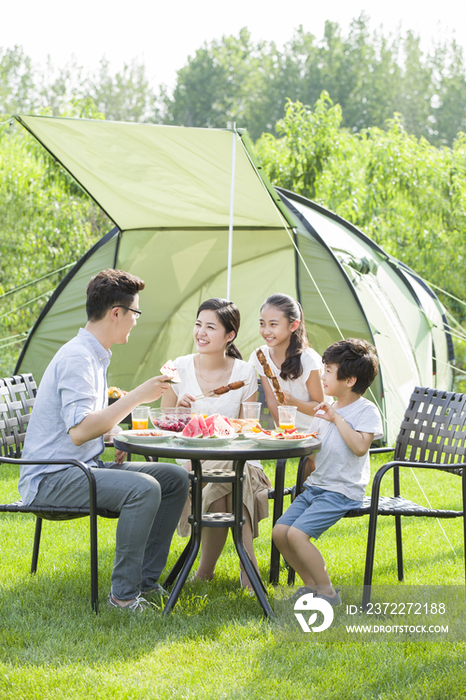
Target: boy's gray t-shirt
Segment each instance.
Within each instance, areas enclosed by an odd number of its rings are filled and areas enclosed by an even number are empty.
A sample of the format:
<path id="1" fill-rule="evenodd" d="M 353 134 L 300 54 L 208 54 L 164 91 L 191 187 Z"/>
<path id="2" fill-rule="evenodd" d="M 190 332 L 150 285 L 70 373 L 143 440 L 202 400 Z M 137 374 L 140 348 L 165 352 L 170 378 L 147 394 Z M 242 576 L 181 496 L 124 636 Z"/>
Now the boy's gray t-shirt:
<path id="1" fill-rule="evenodd" d="M 316 468 L 306 480 L 306 484 L 318 487 L 330 491 L 341 493 L 354 501 L 362 501 L 370 478 L 370 459 L 369 452 L 360 458 L 347 446 L 335 424 L 316 417 L 313 423 L 313 430 L 317 431 L 322 442 L 321 449 L 316 455 L 315 462 Z M 375 404 L 361 397 L 353 403 L 343 408 L 336 410 L 355 431 L 374 434 L 374 440 L 383 437 L 383 428 L 380 413 Z"/>

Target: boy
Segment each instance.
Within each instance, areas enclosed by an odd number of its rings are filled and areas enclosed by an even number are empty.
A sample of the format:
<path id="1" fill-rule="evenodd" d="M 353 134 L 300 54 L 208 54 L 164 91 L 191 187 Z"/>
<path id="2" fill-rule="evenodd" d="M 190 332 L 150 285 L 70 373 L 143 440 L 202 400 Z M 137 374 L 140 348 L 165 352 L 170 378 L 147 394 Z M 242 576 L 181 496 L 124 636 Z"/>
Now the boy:
<path id="1" fill-rule="evenodd" d="M 116 462 L 104 463 L 98 458 L 104 450 L 104 436 L 139 404 L 153 402 L 169 388 L 166 376 L 152 377 L 108 407 L 106 374 L 111 355 L 110 347 L 115 344 L 125 344 L 141 313 L 139 309 L 139 292 L 146 286 L 141 279 L 123 271 L 108 269 L 97 274 L 88 284 L 86 308 L 88 320 L 85 328 L 59 350 L 48 366 L 41 381 L 26 435 L 23 452 L 23 459 L 43 458 L 60 460 L 73 459 L 82 461 L 93 471 L 97 488 L 97 505 L 119 513 L 111 591 L 107 602 L 115 608 L 137 611 L 149 605 L 140 592 L 157 597 L 166 593 L 157 581 L 166 562 L 172 537 L 188 494 L 189 480 L 187 471 L 178 465 L 158 463 L 124 463 L 125 453 L 116 453 Z M 25 504 L 89 506 L 89 482 L 82 471 L 74 466 L 50 465 L 23 465 L 18 487 Z"/>
<path id="2" fill-rule="evenodd" d="M 316 539 L 349 511 L 361 507 L 370 474 L 370 460 L 368 452 L 373 440 L 383 436 L 381 416 L 376 406 L 362 396 L 378 374 L 378 361 L 375 348 L 364 340 L 350 338 L 334 343 L 323 353 L 322 360 L 324 365 L 323 386 L 325 394 L 336 399 L 334 404 L 323 402 L 315 408 L 316 417 L 312 427 L 319 432 L 322 443 L 321 450 L 315 455 L 315 469 L 305 481 L 304 490 L 277 522 L 273 530 L 273 539 L 280 552 L 302 579 L 304 584 L 296 593 L 295 597 L 312 592 L 335 606 L 341 603 L 339 591 L 334 589 L 328 575 L 323 557 L 315 546 L 310 542 L 310 538 Z"/>

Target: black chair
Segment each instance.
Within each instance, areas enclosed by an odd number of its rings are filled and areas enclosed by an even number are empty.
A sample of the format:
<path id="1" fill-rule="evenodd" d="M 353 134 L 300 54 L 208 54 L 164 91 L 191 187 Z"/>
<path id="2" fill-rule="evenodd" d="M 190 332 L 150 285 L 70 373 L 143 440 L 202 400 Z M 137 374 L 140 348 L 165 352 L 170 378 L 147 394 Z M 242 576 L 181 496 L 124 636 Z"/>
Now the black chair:
<path id="1" fill-rule="evenodd" d="M 370 602 L 378 516 L 393 516 L 395 520 L 398 580 L 404 580 L 401 520 L 401 516 L 440 518 L 452 518 L 463 517 L 463 533 L 465 556 L 466 552 L 466 522 L 464 518 L 466 499 L 466 418 L 466 394 L 421 387 L 416 387 L 411 395 L 394 448 L 375 448 L 372 453 L 394 451 L 394 459 L 380 468 L 374 476 L 370 498 L 366 497 L 361 508 L 347 513 L 345 517 L 357 517 L 369 514 L 369 521 L 364 581 L 363 608 Z M 400 469 L 433 469 L 460 476 L 462 480 L 462 509 L 455 510 L 431 508 L 419 505 L 402 497 L 400 493 Z M 389 471 L 393 471 L 393 497 L 380 497 L 380 488 L 382 479 Z M 297 494 L 302 490 L 302 474 L 297 485 Z"/>
<path id="2" fill-rule="evenodd" d="M 0 504 L 0 512 L 17 513 L 33 513 L 36 517 L 36 523 L 31 568 L 31 574 L 35 573 L 37 568 L 43 520 L 67 520 L 88 516 L 90 520 L 90 561 L 91 583 L 91 604 L 94 611 L 98 613 L 98 558 L 97 535 L 97 515 L 108 518 L 118 518 L 119 514 L 97 507 L 96 483 L 92 471 L 82 462 L 75 460 L 50 460 L 39 458 L 29 461 L 23 460 L 21 456 L 24 440 L 37 389 L 32 374 L 23 374 L 8 378 L 0 379 L 0 464 L 50 464 L 74 466 L 84 472 L 89 482 L 90 507 L 53 506 L 43 507 L 25 505 L 20 501 L 14 503 Z"/>

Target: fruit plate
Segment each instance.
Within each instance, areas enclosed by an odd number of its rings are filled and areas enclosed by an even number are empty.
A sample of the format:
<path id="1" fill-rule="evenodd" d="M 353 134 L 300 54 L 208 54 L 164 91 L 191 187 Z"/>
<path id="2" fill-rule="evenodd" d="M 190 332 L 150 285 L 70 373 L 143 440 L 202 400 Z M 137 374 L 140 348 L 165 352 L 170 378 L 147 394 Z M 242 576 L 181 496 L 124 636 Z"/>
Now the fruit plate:
<path id="1" fill-rule="evenodd" d="M 170 431 L 166 431 L 151 429 L 145 430 L 126 430 L 121 432 L 114 436 L 118 439 L 123 439 L 123 441 L 130 441 L 137 444 L 153 444 L 165 440 L 170 437 L 174 437 L 174 433 Z"/>
<path id="2" fill-rule="evenodd" d="M 176 439 L 192 445 L 211 447 L 215 446 L 229 443 L 237 438 L 239 434 L 235 433 L 229 436 L 219 437 L 214 436 L 210 437 L 186 437 L 179 434 L 175 435 Z"/>
<path id="3" fill-rule="evenodd" d="M 247 432 L 244 435 L 246 439 L 252 440 L 258 444 L 276 447 L 290 447 L 295 446 L 308 445 L 320 442 L 313 435 L 300 439 L 296 439 L 291 437 L 285 438 L 280 438 L 262 433 Z"/>

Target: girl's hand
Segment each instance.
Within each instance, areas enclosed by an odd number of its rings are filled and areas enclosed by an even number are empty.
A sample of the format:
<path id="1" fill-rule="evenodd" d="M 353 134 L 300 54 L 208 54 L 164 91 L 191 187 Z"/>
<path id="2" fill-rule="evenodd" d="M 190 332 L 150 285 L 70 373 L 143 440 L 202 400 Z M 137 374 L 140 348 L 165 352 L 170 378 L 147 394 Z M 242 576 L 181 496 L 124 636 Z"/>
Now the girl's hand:
<path id="1" fill-rule="evenodd" d="M 195 400 L 195 397 L 189 394 L 184 394 L 178 399 L 177 404 L 178 407 L 183 407 L 190 408 L 192 404 Z"/>
<path id="2" fill-rule="evenodd" d="M 284 396 L 284 400 L 286 405 L 294 405 L 294 397 L 288 391 L 282 390 L 283 396 Z"/>
<path id="3" fill-rule="evenodd" d="M 333 404 L 330 404 L 324 401 L 316 406 L 314 410 L 316 417 L 330 422 L 334 421 L 338 414 L 333 407 Z"/>

